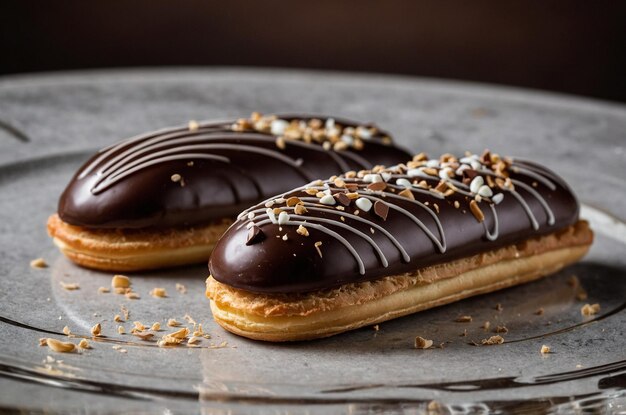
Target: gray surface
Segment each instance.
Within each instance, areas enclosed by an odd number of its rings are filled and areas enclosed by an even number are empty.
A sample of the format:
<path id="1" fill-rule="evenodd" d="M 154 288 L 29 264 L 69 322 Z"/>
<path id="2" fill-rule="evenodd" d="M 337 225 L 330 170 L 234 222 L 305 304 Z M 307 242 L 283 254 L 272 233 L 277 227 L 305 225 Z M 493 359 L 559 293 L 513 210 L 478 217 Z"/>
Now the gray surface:
<path id="1" fill-rule="evenodd" d="M 0 323 L 0 406 L 99 413 L 124 408 L 129 411 L 218 412 L 234 407 L 241 412 L 359 412 L 374 408 L 422 412 L 431 398 L 470 412 L 484 408 L 568 410 L 577 407 L 624 407 L 626 313 L 622 309 L 626 291 L 625 225 L 602 214 L 601 209 L 625 220 L 626 111 L 623 106 L 518 90 L 414 79 L 336 74 L 223 69 L 207 71 L 138 71 L 81 73 L 0 79 L 0 121 L 22 131 L 31 141 L 23 143 L 5 129 L 0 131 L 0 314 L 6 321 Z M 287 345 L 259 344 L 227 334 L 213 324 L 203 292 L 204 266 L 133 276 L 134 286 L 143 298 L 133 302 L 113 294 L 96 294 L 97 287 L 109 284 L 111 275 L 83 270 L 71 265 L 55 251 L 46 235 L 44 223 L 71 174 L 93 149 L 133 134 L 195 119 L 244 116 L 255 110 L 265 112 L 294 111 L 317 112 L 374 121 L 393 132 L 399 142 L 414 151 L 441 152 L 481 151 L 485 146 L 498 153 L 532 158 L 547 163 L 567 178 L 585 204 L 596 206 L 585 210 L 599 236 L 586 262 L 547 280 L 469 300 L 384 324 L 379 332 L 367 329 L 317 342 Z M 147 323 L 190 314 L 214 336 L 197 349 L 160 349 L 131 337 L 114 334 L 113 314 L 119 313 L 119 304 L 127 304 L 134 319 Z M 46 376 L 39 373 L 48 351 L 36 345 L 42 329 L 59 333 L 65 324 L 81 335 L 100 320 L 108 337 L 81 355 L 53 355 L 72 367 L 61 367 L 63 375 Z M 576 273 L 589 293 L 589 302 L 600 301 L 603 313 L 591 324 L 580 317 L 580 303 L 566 280 Z M 479 328 L 483 321 L 504 322 L 510 330 L 502 347 L 473 347 L 466 342 L 491 336 Z M 444 349 L 420 351 L 411 348 L 415 334 L 448 343 Z M 42 271 L 29 268 L 29 260 L 43 255 L 52 266 Z M 154 300 L 147 292 L 155 286 L 164 286 L 171 297 Z M 60 288 L 59 281 L 80 282 L 81 290 L 70 292 Z M 474 322 L 466 325 L 452 322 L 459 314 L 473 314 Z M 184 295 L 175 292 L 175 281 L 183 282 L 190 291 Z M 548 343 L 556 353 L 542 357 L 537 350 Z M 126 342 L 127 355 L 110 348 L 118 341 Z M 214 349 L 206 347 L 226 341 L 229 347 Z M 537 307 L 546 308 L 543 317 L 532 314 Z M 500 313 L 492 308 L 497 302 L 505 306 Z M 528 400 L 525 407 L 518 406 L 520 398 Z M 468 337 L 458 336 L 467 327 Z"/>

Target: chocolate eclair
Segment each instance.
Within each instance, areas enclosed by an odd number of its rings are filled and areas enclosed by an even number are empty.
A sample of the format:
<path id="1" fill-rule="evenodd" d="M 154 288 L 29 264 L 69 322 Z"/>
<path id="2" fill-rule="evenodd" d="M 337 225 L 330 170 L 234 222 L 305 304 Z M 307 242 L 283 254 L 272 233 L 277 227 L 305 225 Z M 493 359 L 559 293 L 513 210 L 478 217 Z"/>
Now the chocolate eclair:
<path id="1" fill-rule="evenodd" d="M 158 268 L 205 261 L 218 238 L 234 220 L 241 210 L 272 195 L 309 182 L 313 179 L 352 170 L 400 162 L 408 157 L 408 153 L 392 144 L 389 134 L 372 124 L 363 124 L 336 118 L 301 115 L 262 115 L 255 112 L 250 118 L 233 121 L 191 122 L 187 125 L 164 129 L 133 137 L 99 151 L 78 170 L 61 196 L 57 213 L 49 218 L 48 230 L 55 243 L 68 258 L 83 266 L 111 271 L 129 271 Z"/>
<path id="2" fill-rule="evenodd" d="M 483 155 L 466 154 L 463 158 L 446 154 L 435 160 L 421 153 L 407 163 L 385 168 L 346 173 L 300 187 L 243 211 L 217 244 L 210 258 L 207 291 L 214 319 L 228 331 L 253 339 L 272 341 L 289 341 L 319 338 L 374 324 L 460 299 L 530 281 L 555 272 L 585 255 L 594 237 L 586 221 L 580 220 L 578 200 L 565 182 L 549 169 L 533 162 L 501 157 L 486 151 Z"/>

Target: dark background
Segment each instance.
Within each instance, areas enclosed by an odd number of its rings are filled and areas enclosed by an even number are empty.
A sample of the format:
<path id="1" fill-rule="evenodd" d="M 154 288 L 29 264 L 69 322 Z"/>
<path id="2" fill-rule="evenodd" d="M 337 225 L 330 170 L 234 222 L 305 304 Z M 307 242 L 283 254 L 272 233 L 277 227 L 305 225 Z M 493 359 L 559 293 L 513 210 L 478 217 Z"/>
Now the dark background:
<path id="1" fill-rule="evenodd" d="M 401 0 L 381 1 L 195 1 L 151 0 L 123 1 L 3 1 L 0 6 L 0 49 L 2 53 L 0 74 L 85 68 L 182 65 L 189 66 L 236 65 L 327 69 L 402 74 L 468 80 L 544 89 L 626 102 L 626 1 L 492 1 L 478 0 L 458 2 L 434 0 L 420 1 Z"/>

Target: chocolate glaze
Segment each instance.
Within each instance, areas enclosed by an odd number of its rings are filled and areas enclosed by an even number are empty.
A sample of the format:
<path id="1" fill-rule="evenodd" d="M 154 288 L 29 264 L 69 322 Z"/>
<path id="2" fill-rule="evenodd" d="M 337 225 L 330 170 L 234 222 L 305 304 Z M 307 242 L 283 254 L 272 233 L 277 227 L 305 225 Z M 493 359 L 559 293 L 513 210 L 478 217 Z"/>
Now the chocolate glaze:
<path id="1" fill-rule="evenodd" d="M 232 121 L 204 122 L 160 130 L 132 138 L 101 150 L 83 165 L 74 176 L 60 198 L 58 212 L 61 219 L 69 224 L 93 228 L 135 228 L 181 226 L 207 223 L 215 219 L 235 216 L 243 209 L 271 195 L 291 189 L 319 177 L 325 177 L 351 169 L 371 168 L 375 165 L 397 163 L 407 158 L 409 153 L 388 143 L 388 134 L 369 125 L 361 127 L 373 132 L 371 137 L 366 137 L 360 150 L 349 146 L 345 149 L 324 149 L 322 143 L 286 140 L 279 147 L 276 135 L 271 134 L 270 128 L 260 129 L 255 127 L 253 122 Z M 309 115 L 280 115 L 279 119 L 309 121 L 315 118 Z M 334 118 L 336 125 L 358 127 L 356 122 Z M 325 123 L 329 117 L 316 118 Z"/>
<path id="2" fill-rule="evenodd" d="M 373 176 L 344 178 L 346 185 L 359 184 L 359 197 L 382 201 L 390 207 L 385 218 L 376 213 L 374 206 L 366 213 L 368 202 L 352 203 L 343 210 L 336 209 L 342 204 L 328 205 L 320 203 L 321 194 L 311 195 L 302 187 L 276 198 L 271 208 L 288 212 L 282 218 L 282 224 L 273 224 L 263 203 L 246 210 L 223 236 L 213 251 L 209 264 L 211 275 L 218 281 L 234 287 L 261 293 L 295 293 L 329 288 L 414 271 L 422 267 L 448 261 L 520 242 L 534 236 L 551 233 L 575 223 L 578 219 L 579 207 L 576 198 L 564 181 L 549 170 L 532 162 L 508 159 L 496 163 L 474 156 L 456 164 L 477 171 L 455 174 L 447 179 L 458 191 L 444 190 L 444 194 L 433 190 L 444 180 L 439 177 L 445 164 L 438 160 L 414 161 L 382 171 L 387 187 L 382 191 L 367 191 Z M 312 184 L 308 187 L 334 193 L 347 191 L 332 180 Z M 309 210 L 300 216 L 282 200 L 298 197 Z M 252 221 L 259 227 L 264 236 L 247 245 L 248 225 Z M 462 183 L 463 176 L 480 176 L 488 189 L 475 187 L 472 193 L 469 177 Z M 481 223 L 470 209 L 470 202 L 479 200 L 476 204 L 485 217 Z M 428 166 L 435 166 L 435 175 L 425 179 Z M 300 223 L 307 229 L 309 237 L 297 232 Z M 416 184 L 398 196 L 408 183 L 406 179 Z M 423 179 L 430 190 L 415 185 Z M 360 221 L 351 216 L 358 208 Z M 320 254 L 314 245 L 320 241 Z M 483 193 L 486 197 L 477 197 L 477 192 Z M 251 221 L 247 215 L 255 213 Z"/>

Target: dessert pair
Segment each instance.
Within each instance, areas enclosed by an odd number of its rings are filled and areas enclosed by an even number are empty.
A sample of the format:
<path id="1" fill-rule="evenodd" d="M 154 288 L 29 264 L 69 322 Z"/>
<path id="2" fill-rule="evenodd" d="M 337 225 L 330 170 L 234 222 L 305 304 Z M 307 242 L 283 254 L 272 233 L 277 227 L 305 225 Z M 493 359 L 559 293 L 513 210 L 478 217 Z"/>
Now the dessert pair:
<path id="1" fill-rule="evenodd" d="M 235 123 L 200 123 L 141 136 L 102 150 L 80 169 L 61 198 L 58 215 L 49 218 L 49 232 L 66 255 L 79 264 L 100 269 L 135 270 L 206 260 L 212 250 L 207 290 L 215 320 L 227 330 L 249 338 L 272 341 L 303 340 L 324 337 L 546 276 L 583 257 L 594 238 L 586 222 L 580 220 L 577 200 L 565 182 L 548 169 L 537 164 L 490 154 L 457 156 L 446 154 L 434 160 L 422 154 L 412 157 L 391 144 L 387 134 L 372 125 L 303 116 L 255 116 Z"/>

